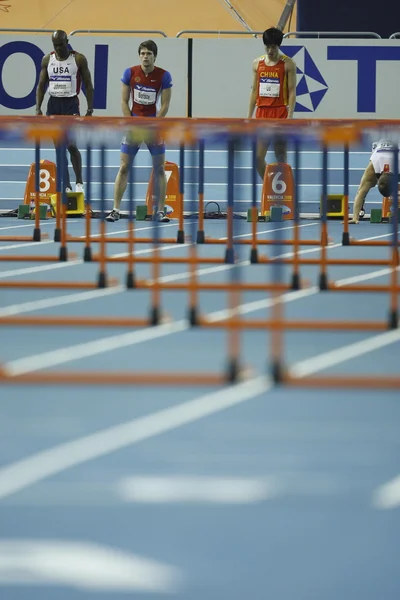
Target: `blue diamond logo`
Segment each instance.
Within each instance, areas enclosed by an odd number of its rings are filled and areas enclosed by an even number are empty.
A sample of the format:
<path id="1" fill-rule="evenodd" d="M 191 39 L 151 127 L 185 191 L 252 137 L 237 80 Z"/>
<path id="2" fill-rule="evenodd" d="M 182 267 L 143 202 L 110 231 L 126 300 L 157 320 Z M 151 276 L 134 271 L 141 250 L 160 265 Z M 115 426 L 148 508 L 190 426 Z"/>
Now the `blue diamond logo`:
<path id="1" fill-rule="evenodd" d="M 314 112 L 322 101 L 328 89 L 328 86 L 319 70 L 308 51 L 304 46 L 290 46 L 286 47 L 282 47 L 283 52 L 295 61 L 297 67 L 296 72 L 297 81 L 296 92 L 297 96 L 295 110 L 297 112 Z"/>

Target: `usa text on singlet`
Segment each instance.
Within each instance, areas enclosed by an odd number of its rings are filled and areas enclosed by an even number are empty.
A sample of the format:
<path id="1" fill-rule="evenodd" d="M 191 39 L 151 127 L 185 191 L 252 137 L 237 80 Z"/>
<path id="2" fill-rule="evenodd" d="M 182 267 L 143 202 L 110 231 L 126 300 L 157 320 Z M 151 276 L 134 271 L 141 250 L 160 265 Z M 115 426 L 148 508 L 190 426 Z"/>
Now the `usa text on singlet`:
<path id="1" fill-rule="evenodd" d="M 71 51 L 67 59 L 62 61 L 58 61 L 54 52 L 51 52 L 48 66 L 49 88 L 49 95 L 57 97 L 73 97 L 79 94 L 81 83 L 81 78 L 79 69 L 76 63 L 75 52 Z"/>

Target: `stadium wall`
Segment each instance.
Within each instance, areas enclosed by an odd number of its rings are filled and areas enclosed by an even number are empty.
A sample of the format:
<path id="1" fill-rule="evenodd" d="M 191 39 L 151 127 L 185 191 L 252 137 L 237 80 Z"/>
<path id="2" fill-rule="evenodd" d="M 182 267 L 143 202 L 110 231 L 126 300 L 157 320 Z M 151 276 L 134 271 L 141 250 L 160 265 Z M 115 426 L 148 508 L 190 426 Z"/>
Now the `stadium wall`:
<path id="1" fill-rule="evenodd" d="M 282 50 L 295 59 L 298 68 L 297 79 L 297 102 L 295 116 L 299 118 L 351 118 L 394 119 L 399 117 L 398 100 L 400 93 L 400 40 L 371 40 L 287 39 Z M 185 38 L 157 38 L 159 49 L 158 64 L 172 72 L 174 88 L 169 116 L 218 117 L 246 117 L 251 77 L 252 60 L 264 51 L 260 39 L 194 39 L 192 44 Z M 20 34 L 0 36 L 0 115 L 34 114 L 35 94 L 42 56 L 52 49 L 49 35 L 30 35 Z M 94 79 L 96 115 L 120 116 L 120 78 L 125 68 L 137 63 L 137 49 L 141 38 L 82 35 L 70 37 L 72 47 L 86 55 Z M 191 87 L 188 80 L 190 71 L 192 75 Z"/>

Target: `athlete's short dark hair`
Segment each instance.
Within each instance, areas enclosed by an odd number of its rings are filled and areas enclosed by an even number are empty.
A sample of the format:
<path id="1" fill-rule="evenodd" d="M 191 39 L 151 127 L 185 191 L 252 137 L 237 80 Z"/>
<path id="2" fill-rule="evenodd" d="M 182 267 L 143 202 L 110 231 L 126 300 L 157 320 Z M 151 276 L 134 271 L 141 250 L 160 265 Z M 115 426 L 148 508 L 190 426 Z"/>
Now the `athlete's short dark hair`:
<path id="1" fill-rule="evenodd" d="M 378 189 L 380 193 L 383 197 L 388 197 L 392 196 L 394 180 L 393 182 L 394 174 L 389 172 L 383 172 L 380 176 L 378 182 Z"/>
<path id="2" fill-rule="evenodd" d="M 154 54 L 155 58 L 157 56 L 158 50 L 156 43 L 152 40 L 148 40 L 143 42 L 139 45 L 138 52 L 139 56 L 142 49 L 143 48 L 144 48 L 150 51 Z"/>
<path id="3" fill-rule="evenodd" d="M 280 30 L 276 28 L 272 27 L 264 31 L 263 36 L 263 42 L 265 46 L 276 46 L 280 47 L 282 43 L 283 37 L 283 32 Z"/>

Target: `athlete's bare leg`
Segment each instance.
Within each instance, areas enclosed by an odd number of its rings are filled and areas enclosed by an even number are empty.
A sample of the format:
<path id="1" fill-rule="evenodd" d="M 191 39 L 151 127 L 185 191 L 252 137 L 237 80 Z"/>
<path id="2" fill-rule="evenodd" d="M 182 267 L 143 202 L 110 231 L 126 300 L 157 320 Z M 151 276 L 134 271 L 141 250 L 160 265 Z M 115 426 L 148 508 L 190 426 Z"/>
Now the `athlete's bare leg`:
<path id="1" fill-rule="evenodd" d="M 359 224 L 359 214 L 368 193 L 377 183 L 377 178 L 375 173 L 374 168 L 370 161 L 365 170 L 363 175 L 354 200 L 353 213 L 353 218 L 348 221 L 352 224 Z"/>
<path id="2" fill-rule="evenodd" d="M 119 211 L 122 198 L 127 186 L 128 175 L 130 162 L 133 158 L 131 155 L 121 152 L 120 157 L 120 167 L 115 180 L 114 191 L 114 204 L 113 208 Z"/>
<path id="3" fill-rule="evenodd" d="M 76 178 L 76 184 L 83 184 L 82 173 L 82 162 L 81 153 L 75 145 L 68 145 L 68 149 L 70 156 L 72 165 Z"/>
<path id="4" fill-rule="evenodd" d="M 265 157 L 269 147 L 269 142 L 263 141 L 258 141 L 256 151 L 256 168 L 259 175 L 262 180 L 264 180 L 265 171 L 266 167 Z"/>
<path id="5" fill-rule="evenodd" d="M 164 212 L 166 192 L 165 160 L 165 153 L 161 154 L 152 155 L 154 179 L 154 202 L 157 206 L 157 212 Z"/>
<path id="6" fill-rule="evenodd" d="M 287 145 L 286 140 L 282 139 L 276 139 L 274 143 L 274 150 L 277 161 L 282 163 L 286 163 L 287 161 Z"/>

